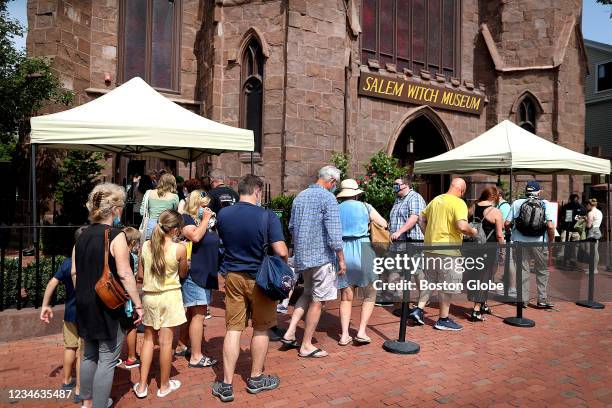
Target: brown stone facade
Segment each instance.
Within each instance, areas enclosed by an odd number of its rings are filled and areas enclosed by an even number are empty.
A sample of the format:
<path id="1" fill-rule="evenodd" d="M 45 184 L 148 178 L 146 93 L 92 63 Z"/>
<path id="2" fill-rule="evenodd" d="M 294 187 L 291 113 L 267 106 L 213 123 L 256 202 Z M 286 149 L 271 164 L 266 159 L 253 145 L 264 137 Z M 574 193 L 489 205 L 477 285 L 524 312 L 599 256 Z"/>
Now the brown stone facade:
<path id="1" fill-rule="evenodd" d="M 414 138 L 416 149 L 411 159 L 423 158 L 463 144 L 504 119 L 517 120 L 517 101 L 528 94 L 537 104 L 536 134 L 573 150 L 584 151 L 584 82 L 586 63 L 580 25 L 581 2 L 577 0 L 460 0 L 460 78 L 446 78 L 423 72 L 397 72 L 394 66 L 361 63 L 360 26 L 361 0 L 182 0 L 182 13 L 180 95 L 168 95 L 183 105 L 213 120 L 240 127 L 241 73 L 242 53 L 247 41 L 254 37 L 261 44 L 265 60 L 263 87 L 263 150 L 255 158 L 255 171 L 270 183 L 273 195 L 297 192 L 313 180 L 318 169 L 329 162 L 333 151 L 350 153 L 352 172 L 363 173 L 363 165 L 374 152 L 382 150 L 406 160 L 407 137 Z M 63 82 L 77 93 L 80 104 L 116 84 L 118 35 L 118 0 L 93 1 L 75 0 L 28 0 L 29 21 L 28 50 L 32 55 L 54 56 L 54 66 Z M 361 96 L 357 93 L 359 77 L 364 71 L 484 95 L 487 102 L 481 115 L 477 115 Z M 233 181 L 250 170 L 250 154 L 233 153 L 200 160 L 196 166 L 198 175 L 213 167 L 223 168 Z M 570 191 L 582 191 L 581 178 L 539 176 L 552 199 L 563 200 Z M 113 76 L 110 87 L 103 82 L 106 74 Z"/>

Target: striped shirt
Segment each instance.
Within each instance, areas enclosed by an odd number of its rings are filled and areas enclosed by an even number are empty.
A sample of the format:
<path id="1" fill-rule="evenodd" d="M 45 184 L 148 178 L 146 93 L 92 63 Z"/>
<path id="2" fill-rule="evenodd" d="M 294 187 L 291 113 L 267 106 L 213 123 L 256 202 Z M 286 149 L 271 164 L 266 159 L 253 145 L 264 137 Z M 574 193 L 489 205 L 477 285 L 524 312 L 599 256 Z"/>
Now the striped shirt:
<path id="1" fill-rule="evenodd" d="M 403 197 L 396 198 L 395 202 L 390 214 L 390 232 L 392 234 L 399 230 L 407 221 L 411 215 L 420 215 L 426 206 L 425 200 L 423 198 L 419 193 L 414 190 L 410 189 L 408 193 Z M 405 241 L 409 238 L 413 240 L 424 241 L 424 235 L 417 223 L 411 230 L 400 235 L 399 240 L 401 241 Z"/>
<path id="2" fill-rule="evenodd" d="M 335 196 L 318 184 L 313 184 L 299 194 L 293 201 L 289 230 L 293 237 L 295 264 L 296 271 L 301 271 L 308 268 L 317 267 L 330 263 L 335 264 L 336 260 L 336 251 L 343 249 L 342 230 L 338 206 Z"/>

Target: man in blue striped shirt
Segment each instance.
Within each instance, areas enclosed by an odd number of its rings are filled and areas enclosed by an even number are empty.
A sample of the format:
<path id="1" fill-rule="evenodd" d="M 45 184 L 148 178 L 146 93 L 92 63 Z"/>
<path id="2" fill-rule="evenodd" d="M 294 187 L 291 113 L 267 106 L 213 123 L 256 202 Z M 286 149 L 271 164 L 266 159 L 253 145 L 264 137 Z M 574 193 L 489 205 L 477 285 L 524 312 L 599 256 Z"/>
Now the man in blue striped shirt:
<path id="1" fill-rule="evenodd" d="M 322 302 L 337 299 L 336 277 L 346 272 L 346 268 L 343 251 L 342 231 L 338 205 L 333 193 L 341 175 L 339 170 L 332 166 L 325 166 L 319 170 L 317 182 L 301 192 L 293 201 L 289 230 L 293 234 L 295 271 L 302 274 L 304 281 L 304 292 L 296 304 L 289 327 L 281 340 L 285 346 L 300 348 L 298 355 L 302 357 L 317 358 L 326 357 L 328 353 L 312 345 L 312 339 L 320 318 Z M 304 337 L 300 347 L 295 337 L 296 327 L 306 311 Z"/>

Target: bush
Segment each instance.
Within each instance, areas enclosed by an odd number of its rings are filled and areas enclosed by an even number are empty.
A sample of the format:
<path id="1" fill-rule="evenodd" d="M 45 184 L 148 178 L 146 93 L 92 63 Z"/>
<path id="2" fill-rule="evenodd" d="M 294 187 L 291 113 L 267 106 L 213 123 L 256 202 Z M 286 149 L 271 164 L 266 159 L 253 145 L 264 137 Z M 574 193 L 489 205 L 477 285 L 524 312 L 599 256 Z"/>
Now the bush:
<path id="1" fill-rule="evenodd" d="M 381 150 L 371 157 L 369 164 L 365 165 L 366 171 L 366 175 L 358 178 L 357 181 L 360 187 L 364 192 L 364 200 L 376 208 L 379 213 L 388 220 L 396 196 L 393 190 L 393 184 L 394 180 L 408 174 L 408 169 L 400 166 L 398 160 L 388 155 Z"/>
<path id="2" fill-rule="evenodd" d="M 333 152 L 331 156 L 331 161 L 337 169 L 338 168 L 341 172 L 341 181 L 345 179 L 350 178 L 349 168 L 350 156 L 346 154 L 337 152 Z"/>
<path id="3" fill-rule="evenodd" d="M 14 307 L 17 303 L 17 293 L 24 293 L 21 289 L 17 288 L 18 274 L 18 259 L 11 259 L 7 257 L 5 261 L 4 290 L 2 297 L 5 307 Z M 22 307 L 34 307 L 36 288 L 36 265 L 34 260 L 22 268 L 22 283 L 21 287 L 25 290 L 25 296 L 22 300 Z M 48 257 L 41 257 L 39 266 L 41 276 L 40 299 L 41 303 L 45 288 L 48 282 L 62 263 L 65 258 L 58 255 L 55 260 L 55 271 L 52 267 L 52 258 Z M 59 284 L 55 293 L 55 304 L 62 304 L 65 300 L 65 290 L 63 284 Z"/>
<path id="4" fill-rule="evenodd" d="M 288 228 L 290 218 L 291 214 L 291 210 L 293 202 L 295 195 L 280 195 L 271 199 L 271 200 L 268 204 L 269 209 L 277 210 L 281 210 L 282 214 L 281 222 L 283 226 L 283 231 L 287 245 L 291 247 L 292 238 Z"/>

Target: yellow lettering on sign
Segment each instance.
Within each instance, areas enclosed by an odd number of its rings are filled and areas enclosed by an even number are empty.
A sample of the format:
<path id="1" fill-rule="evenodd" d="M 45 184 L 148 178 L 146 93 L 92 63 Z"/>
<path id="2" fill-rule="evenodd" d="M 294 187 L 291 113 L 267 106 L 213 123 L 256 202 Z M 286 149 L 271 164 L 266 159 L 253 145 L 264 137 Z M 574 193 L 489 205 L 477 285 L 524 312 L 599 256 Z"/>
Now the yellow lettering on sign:
<path id="1" fill-rule="evenodd" d="M 403 82 L 398 88 L 398 83 L 396 82 L 394 87 L 393 94 L 396 96 L 401 96 L 404 85 Z"/>
<path id="2" fill-rule="evenodd" d="M 477 111 L 479 110 L 480 102 L 481 102 L 481 98 L 477 97 L 473 97 L 473 102 L 471 108 Z"/>
<path id="3" fill-rule="evenodd" d="M 392 94 L 392 84 L 396 83 L 393 81 L 387 81 L 387 85 L 386 87 L 385 94 L 389 95 Z"/>
<path id="4" fill-rule="evenodd" d="M 415 97 L 415 93 L 417 89 L 417 86 L 411 85 L 409 83 L 407 94 L 408 98 L 416 99 Z"/>
<path id="5" fill-rule="evenodd" d="M 449 105 L 453 105 L 451 104 L 453 93 L 445 91 L 444 90 L 441 103 L 444 104 Z"/>
<path id="6" fill-rule="evenodd" d="M 370 91 L 370 90 L 372 86 L 372 82 L 373 78 L 368 76 L 365 81 L 364 91 Z"/>

